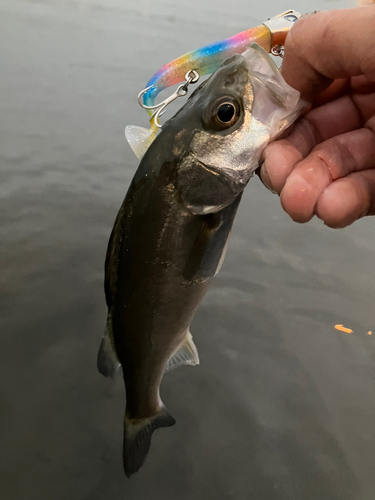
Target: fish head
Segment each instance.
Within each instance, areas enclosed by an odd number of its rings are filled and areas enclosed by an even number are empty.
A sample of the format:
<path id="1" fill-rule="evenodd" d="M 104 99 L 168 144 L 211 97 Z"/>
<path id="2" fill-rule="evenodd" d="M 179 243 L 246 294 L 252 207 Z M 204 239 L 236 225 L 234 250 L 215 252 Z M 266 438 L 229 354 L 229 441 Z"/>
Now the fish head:
<path id="1" fill-rule="evenodd" d="M 206 213 L 215 212 L 230 204 L 240 194 L 259 165 L 259 161 L 264 147 L 286 129 L 298 116 L 303 106 L 299 98 L 299 92 L 287 85 L 270 56 L 255 44 L 242 54 L 229 57 L 191 96 L 183 108 L 163 126 L 162 136 L 169 137 L 168 142 L 172 147 L 173 156 L 178 163 L 178 187 L 183 200 L 190 210 L 196 213 Z"/>

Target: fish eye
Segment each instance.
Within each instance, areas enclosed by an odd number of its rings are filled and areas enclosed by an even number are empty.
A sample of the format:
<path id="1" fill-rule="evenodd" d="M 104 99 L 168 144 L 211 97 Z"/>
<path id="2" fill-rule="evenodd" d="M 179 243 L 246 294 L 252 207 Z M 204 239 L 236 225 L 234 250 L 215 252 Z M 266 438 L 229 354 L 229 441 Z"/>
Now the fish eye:
<path id="1" fill-rule="evenodd" d="M 232 122 L 236 110 L 232 103 L 224 103 L 222 104 L 221 104 L 217 111 L 217 116 L 218 120 L 224 124 L 228 124 L 228 123 Z"/>
<path id="2" fill-rule="evenodd" d="M 237 100 L 231 96 L 223 96 L 211 103 L 206 110 L 205 117 L 205 121 L 210 129 L 217 131 L 225 130 L 233 126 L 238 120 L 241 114 L 241 108 Z"/>

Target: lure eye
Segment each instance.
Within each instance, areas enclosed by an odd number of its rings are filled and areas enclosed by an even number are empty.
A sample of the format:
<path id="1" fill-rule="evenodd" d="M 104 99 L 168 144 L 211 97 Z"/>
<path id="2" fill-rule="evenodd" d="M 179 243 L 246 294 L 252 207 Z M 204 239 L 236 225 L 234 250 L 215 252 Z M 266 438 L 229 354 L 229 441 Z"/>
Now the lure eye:
<path id="1" fill-rule="evenodd" d="M 241 108 L 236 99 L 231 96 L 223 96 L 211 103 L 205 113 L 206 122 L 209 128 L 218 131 L 226 130 L 234 125 L 240 117 L 241 113 Z"/>

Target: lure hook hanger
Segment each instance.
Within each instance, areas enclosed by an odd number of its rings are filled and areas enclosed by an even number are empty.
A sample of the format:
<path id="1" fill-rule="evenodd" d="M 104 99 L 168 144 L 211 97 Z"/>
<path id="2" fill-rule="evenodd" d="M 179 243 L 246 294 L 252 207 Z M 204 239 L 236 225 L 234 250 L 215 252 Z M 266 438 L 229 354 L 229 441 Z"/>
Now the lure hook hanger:
<path id="1" fill-rule="evenodd" d="M 271 51 L 270 51 L 273 56 L 283 58 L 284 56 L 284 46 L 280 45 L 274 45 L 271 49 Z"/>
<path id="2" fill-rule="evenodd" d="M 184 83 L 180 85 L 174 93 L 170 96 L 160 103 L 152 106 L 148 106 L 143 103 L 143 96 L 152 86 L 147 87 L 138 94 L 138 102 L 140 106 L 148 111 L 150 110 L 154 110 L 150 118 L 158 128 L 162 128 L 162 127 L 159 121 L 160 116 L 165 112 L 165 108 L 172 102 L 179 97 L 183 97 L 187 94 L 189 85 L 197 83 L 199 79 L 199 73 L 195 70 L 189 70 L 186 74 Z"/>

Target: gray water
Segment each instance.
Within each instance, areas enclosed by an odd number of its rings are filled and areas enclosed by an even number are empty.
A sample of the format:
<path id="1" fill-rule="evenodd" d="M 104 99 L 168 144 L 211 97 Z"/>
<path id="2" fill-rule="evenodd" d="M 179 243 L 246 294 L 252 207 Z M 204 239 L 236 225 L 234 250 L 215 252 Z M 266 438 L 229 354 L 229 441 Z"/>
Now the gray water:
<path id="1" fill-rule="evenodd" d="M 125 124 L 147 125 L 147 115 L 136 105 L 136 95 L 159 66 L 195 47 L 230 36 L 292 6 L 301 12 L 350 6 L 346 1 L 229 1 L 195 0 L 176 2 L 169 0 L 86 0 L 34 1 L 0 0 L 0 128 L 1 179 L 0 186 L 1 295 L 0 408 L 0 498 L 6 500 L 32 499 L 223 500 L 373 500 L 375 496 L 375 313 L 375 220 L 368 218 L 345 230 L 333 231 L 316 219 L 304 226 L 293 223 L 280 207 L 278 198 L 270 194 L 255 177 L 247 188 L 235 224 L 225 264 L 197 314 L 191 328 L 202 359 L 199 368 L 184 367 L 165 376 L 161 394 L 178 425 L 155 432 L 147 463 L 130 481 L 123 475 L 121 454 L 124 393 L 121 377 L 111 383 L 96 371 L 96 355 L 104 327 L 106 312 L 103 290 L 103 262 L 111 226 L 138 163 L 123 137 Z M 336 330 L 335 323 L 353 329 L 352 335 Z"/>

